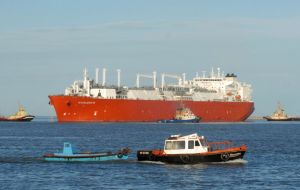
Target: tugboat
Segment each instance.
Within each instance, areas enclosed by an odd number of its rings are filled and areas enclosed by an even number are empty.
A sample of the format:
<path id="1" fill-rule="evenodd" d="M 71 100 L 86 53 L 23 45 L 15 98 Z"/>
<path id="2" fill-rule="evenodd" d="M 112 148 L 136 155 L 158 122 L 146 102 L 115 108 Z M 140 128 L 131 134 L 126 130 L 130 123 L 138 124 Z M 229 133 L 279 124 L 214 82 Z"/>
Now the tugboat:
<path id="1" fill-rule="evenodd" d="M 161 120 L 157 122 L 161 123 L 198 123 L 200 120 L 200 118 L 195 115 L 189 108 L 179 108 L 178 110 L 177 108 L 174 119 L 170 120 Z"/>
<path id="2" fill-rule="evenodd" d="M 0 117 L 0 121 L 18 121 L 16 122 L 30 121 L 34 119 L 36 117 L 32 115 L 31 115 L 26 112 L 24 107 L 20 105 L 19 106 L 19 111 L 12 115 L 7 117 L 1 116 Z"/>
<path id="3" fill-rule="evenodd" d="M 217 142 L 208 142 L 204 136 L 198 136 L 196 132 L 195 134 L 187 135 L 188 136 L 174 135 L 170 136 L 165 142 L 164 150 L 141 150 L 137 151 L 137 155 L 138 161 L 158 161 L 173 164 L 195 164 L 205 162 L 225 162 L 238 159 L 242 159 L 247 149 L 245 144 L 239 147 L 234 147 L 231 141 Z"/>
<path id="4" fill-rule="evenodd" d="M 132 151 L 128 148 L 124 148 L 114 153 L 110 152 L 86 152 L 74 153 L 72 147 L 71 143 L 66 142 L 64 143 L 63 152 L 61 153 L 57 153 L 47 154 L 43 155 L 44 160 L 47 161 L 52 161 L 73 162 L 79 162 L 100 161 L 105 161 L 120 160 L 124 160 L 128 159 L 128 154 Z"/>
<path id="5" fill-rule="evenodd" d="M 287 113 L 286 115 L 285 111 L 280 103 L 278 103 L 276 111 L 270 116 L 268 116 L 262 117 L 268 121 L 291 121 L 294 119 L 292 118 L 287 116 Z"/>

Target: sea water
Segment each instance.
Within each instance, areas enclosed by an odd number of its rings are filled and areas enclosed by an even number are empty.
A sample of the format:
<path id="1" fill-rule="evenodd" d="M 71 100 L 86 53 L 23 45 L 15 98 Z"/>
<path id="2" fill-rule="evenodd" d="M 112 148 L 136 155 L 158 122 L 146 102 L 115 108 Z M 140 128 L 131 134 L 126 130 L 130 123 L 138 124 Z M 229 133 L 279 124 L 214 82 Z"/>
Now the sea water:
<path id="1" fill-rule="evenodd" d="M 223 123 L 173 124 L 139 123 L 58 123 L 51 120 L 36 120 L 26 123 L 20 123 L 0 122 L 0 189 L 86 189 L 248 189 L 300 189 L 300 122 L 259 122 Z M 171 135 L 178 134 L 186 135 L 196 133 L 207 137 L 211 141 L 231 140 L 237 145 L 246 144 L 248 149 L 243 160 L 239 160 L 226 163 L 219 163 L 188 165 L 173 165 L 156 162 L 137 162 L 136 157 L 136 151 L 142 149 L 156 149 L 163 148 L 164 140 Z M 70 142 L 77 150 L 88 151 L 116 151 L 124 147 L 128 147 L 132 149 L 129 159 L 124 161 L 114 161 L 94 163 L 54 163 L 42 161 L 42 154 L 62 151 L 63 142 Z"/>

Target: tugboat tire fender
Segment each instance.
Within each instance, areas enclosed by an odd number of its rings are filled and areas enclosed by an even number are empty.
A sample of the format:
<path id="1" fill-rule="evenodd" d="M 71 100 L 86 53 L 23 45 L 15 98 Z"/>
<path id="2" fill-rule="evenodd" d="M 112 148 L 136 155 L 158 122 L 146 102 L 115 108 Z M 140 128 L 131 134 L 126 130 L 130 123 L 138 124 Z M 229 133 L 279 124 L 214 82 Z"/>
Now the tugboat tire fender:
<path id="1" fill-rule="evenodd" d="M 230 153 L 225 152 L 227 153 L 223 153 L 220 155 L 221 159 L 221 160 L 225 161 L 229 160 L 230 155 L 228 154 Z"/>

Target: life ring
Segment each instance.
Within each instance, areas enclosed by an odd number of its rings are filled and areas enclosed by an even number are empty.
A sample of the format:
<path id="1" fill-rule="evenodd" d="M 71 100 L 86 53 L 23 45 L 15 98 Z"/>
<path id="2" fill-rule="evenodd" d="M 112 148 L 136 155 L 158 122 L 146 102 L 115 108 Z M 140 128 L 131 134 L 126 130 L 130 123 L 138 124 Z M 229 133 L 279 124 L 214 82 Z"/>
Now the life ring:
<path id="1" fill-rule="evenodd" d="M 230 154 L 226 152 L 227 153 L 222 153 L 220 156 L 221 160 L 225 161 L 229 160 Z"/>
<path id="2" fill-rule="evenodd" d="M 183 156 L 180 156 L 181 161 L 184 163 L 190 163 L 190 156 L 186 155 L 181 155 Z"/>

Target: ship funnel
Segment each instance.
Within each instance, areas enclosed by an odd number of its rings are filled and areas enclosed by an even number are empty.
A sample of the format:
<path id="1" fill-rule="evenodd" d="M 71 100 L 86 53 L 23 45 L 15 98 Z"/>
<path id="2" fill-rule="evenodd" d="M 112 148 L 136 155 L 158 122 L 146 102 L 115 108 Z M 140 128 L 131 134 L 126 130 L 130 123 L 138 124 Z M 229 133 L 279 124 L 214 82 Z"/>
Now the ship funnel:
<path id="1" fill-rule="evenodd" d="M 99 82 L 99 68 L 96 68 L 96 69 L 95 73 L 96 71 L 95 76 L 95 81 L 97 85 Z"/>
<path id="2" fill-rule="evenodd" d="M 118 69 L 117 70 L 118 79 L 116 80 L 118 80 L 117 83 L 118 88 L 120 88 L 121 82 L 121 71 L 122 70 Z"/>
<path id="3" fill-rule="evenodd" d="M 106 84 L 106 68 L 103 68 L 103 72 L 102 77 L 103 77 L 102 82 L 102 86 L 105 86 Z"/>

